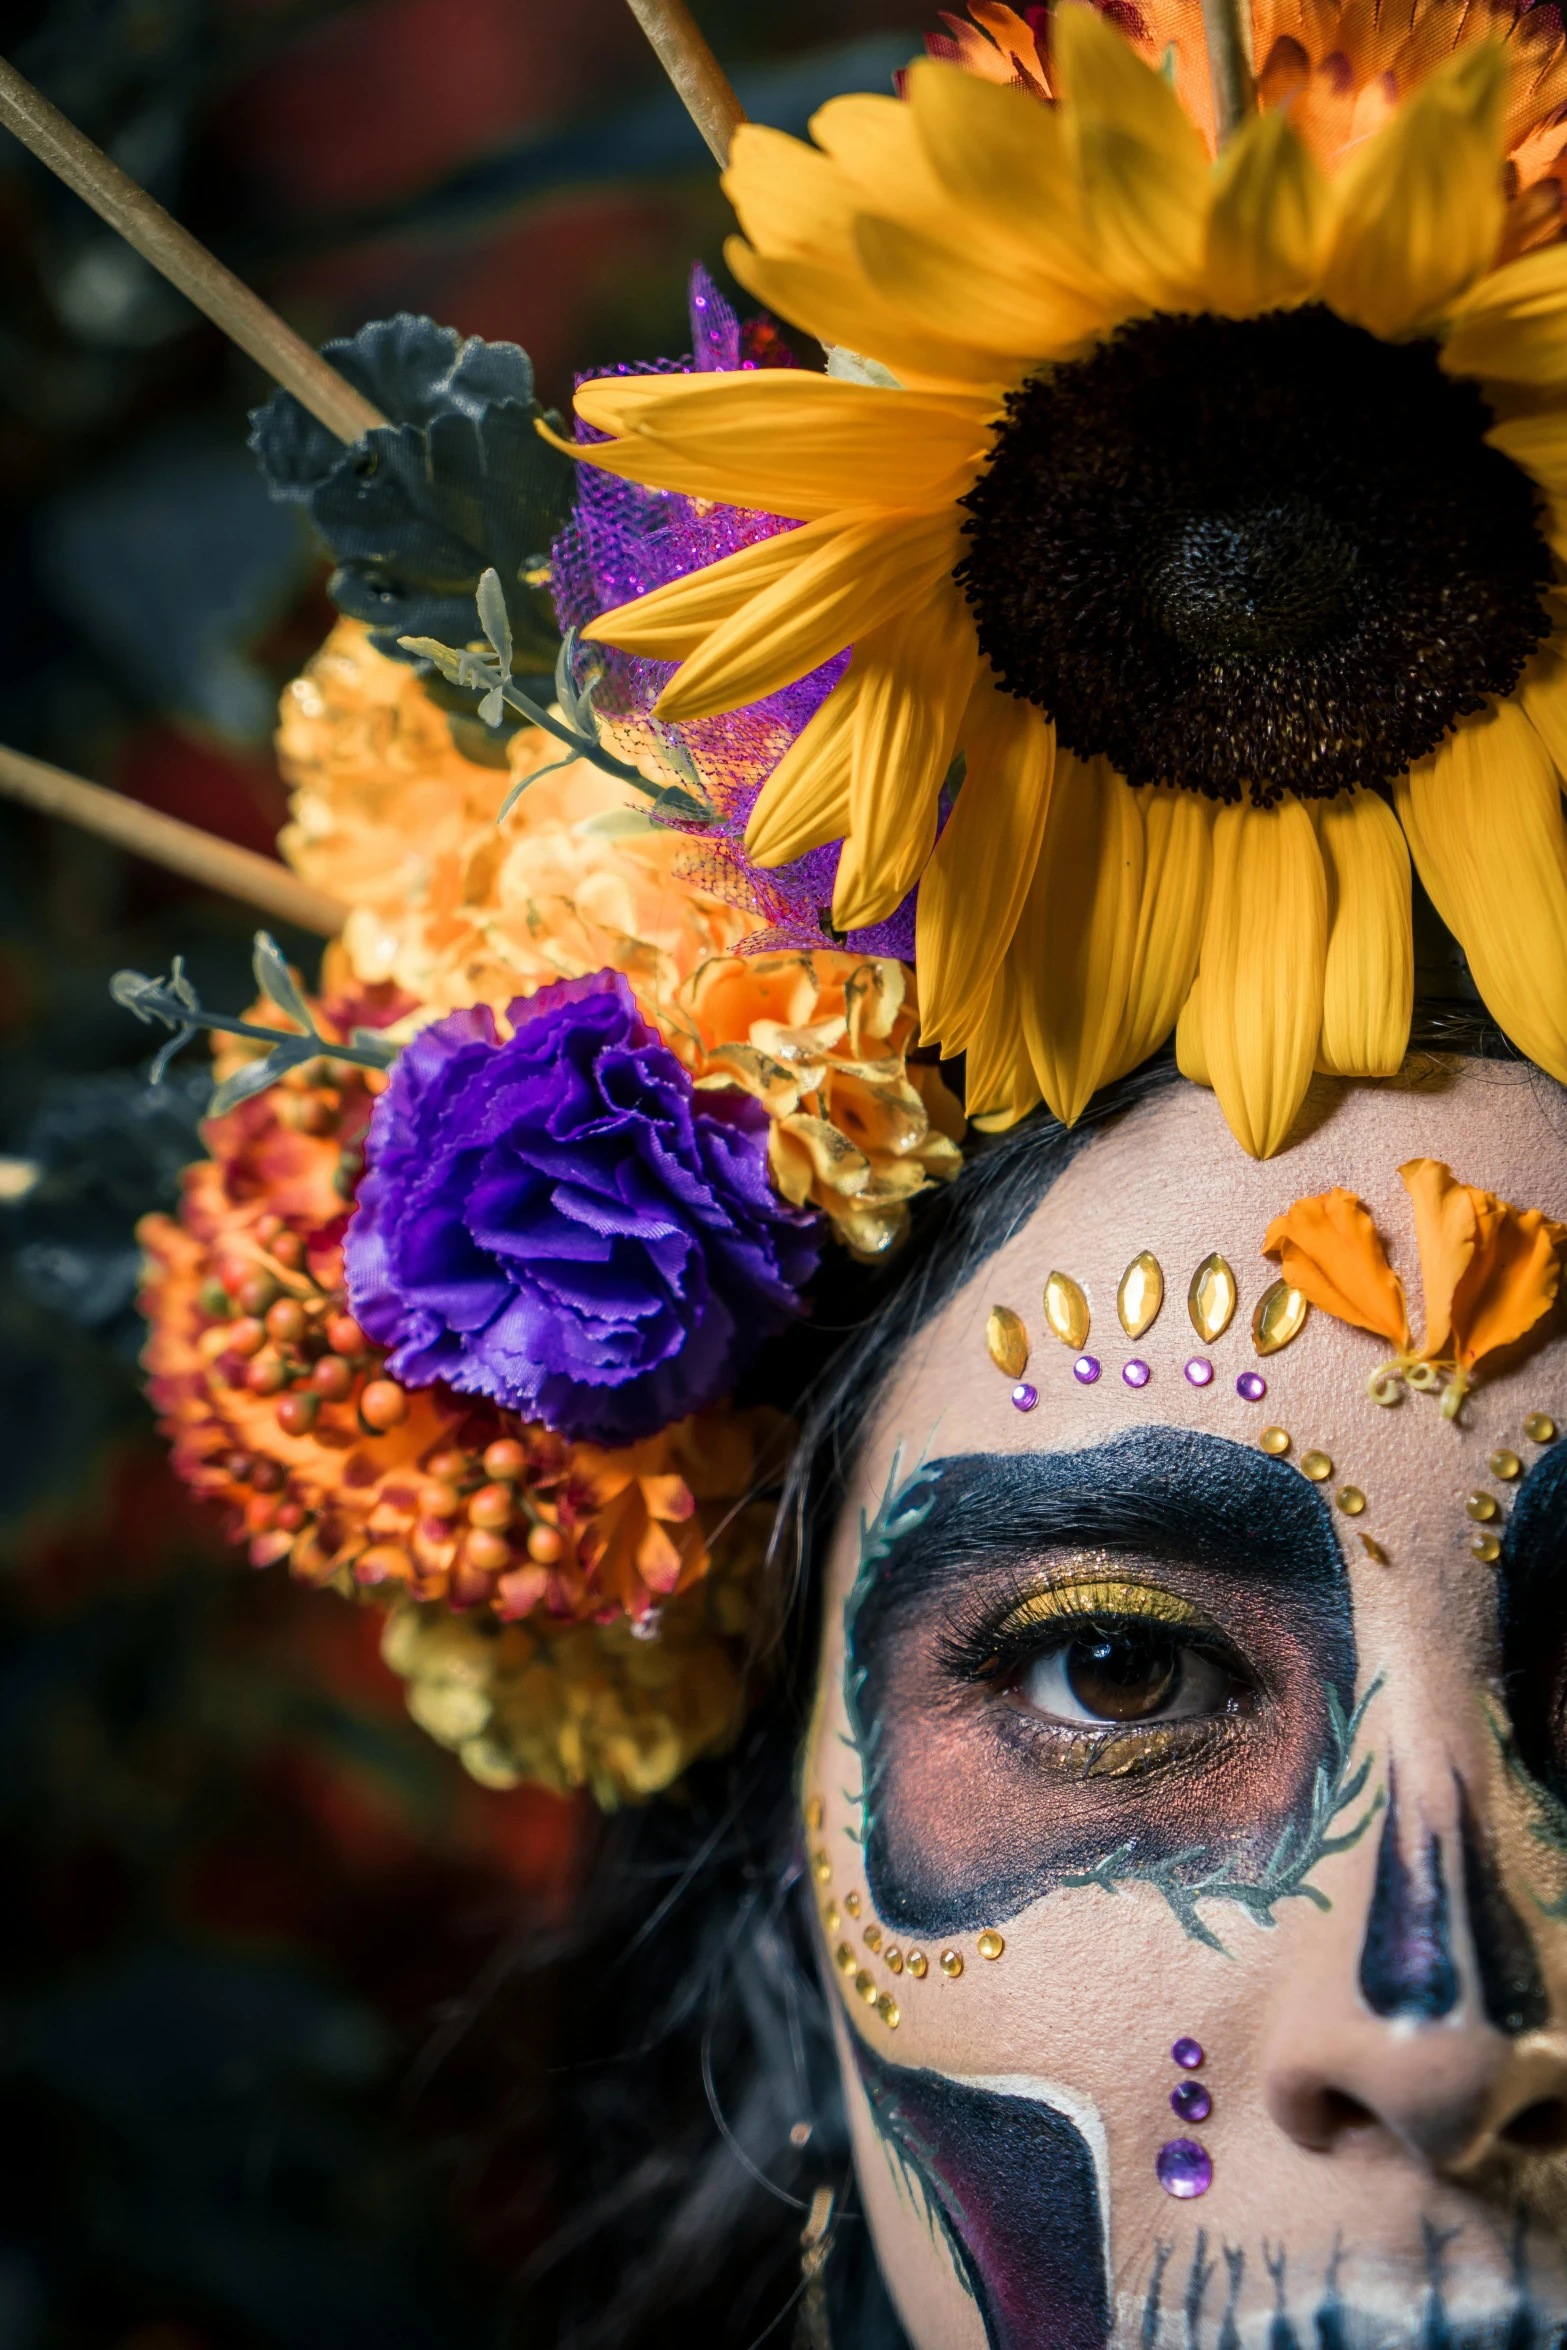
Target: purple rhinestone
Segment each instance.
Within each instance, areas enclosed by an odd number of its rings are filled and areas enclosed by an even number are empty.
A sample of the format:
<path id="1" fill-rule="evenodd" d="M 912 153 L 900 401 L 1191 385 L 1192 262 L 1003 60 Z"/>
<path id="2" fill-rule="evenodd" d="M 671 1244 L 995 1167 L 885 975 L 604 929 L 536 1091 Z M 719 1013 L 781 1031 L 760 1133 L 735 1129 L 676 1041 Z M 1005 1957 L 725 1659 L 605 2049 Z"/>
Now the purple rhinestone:
<path id="1" fill-rule="evenodd" d="M 1189 1359 L 1184 1366 L 1185 1378 L 1195 1387 L 1204 1388 L 1211 1383 L 1214 1375 L 1212 1363 L 1204 1358 L 1195 1357 Z"/>
<path id="2" fill-rule="evenodd" d="M 1123 1365 L 1122 1376 L 1124 1381 L 1129 1387 L 1140 1389 L 1148 1385 L 1151 1375 L 1150 1366 L 1143 1360 L 1133 1357 Z"/>
<path id="3" fill-rule="evenodd" d="M 1015 1408 L 1021 1412 L 1030 1412 L 1036 1407 L 1038 1400 L 1038 1391 L 1036 1386 L 1027 1382 L 1021 1382 L 1011 1390 L 1011 1401 Z"/>
<path id="4" fill-rule="evenodd" d="M 1245 1401 L 1260 1402 L 1267 1394 L 1267 1382 L 1259 1372 L 1249 1371 L 1241 1374 L 1236 1380 L 1236 1391 Z"/>
<path id="5" fill-rule="evenodd" d="M 1205 2053 L 1201 2045 L 1193 2038 L 1185 2035 L 1176 2041 L 1171 2050 L 1172 2061 L 1181 2069 L 1190 2071 L 1200 2068 L 1205 2060 Z"/>
<path id="6" fill-rule="evenodd" d="M 1205 2148 L 1194 2140 L 1182 2138 L 1167 2142 L 1159 2151 L 1156 2161 L 1156 2172 L 1160 2183 L 1168 2194 L 1178 2199 L 1190 2199 L 1204 2195 L 1211 2185 L 1213 2176 L 1212 2160 Z"/>
<path id="7" fill-rule="evenodd" d="M 1085 1354 L 1076 1359 L 1073 1366 L 1074 1375 L 1080 1384 L 1090 1385 L 1098 1381 L 1101 1375 L 1102 1366 L 1099 1360 L 1089 1355 Z"/>
<path id="8" fill-rule="evenodd" d="M 1184 2080 L 1170 2094 L 1170 2105 L 1179 2119 L 1190 2124 L 1200 2124 L 1208 2118 L 1212 2110 L 1212 2100 L 1209 2090 L 1201 2083 L 1194 2080 Z"/>

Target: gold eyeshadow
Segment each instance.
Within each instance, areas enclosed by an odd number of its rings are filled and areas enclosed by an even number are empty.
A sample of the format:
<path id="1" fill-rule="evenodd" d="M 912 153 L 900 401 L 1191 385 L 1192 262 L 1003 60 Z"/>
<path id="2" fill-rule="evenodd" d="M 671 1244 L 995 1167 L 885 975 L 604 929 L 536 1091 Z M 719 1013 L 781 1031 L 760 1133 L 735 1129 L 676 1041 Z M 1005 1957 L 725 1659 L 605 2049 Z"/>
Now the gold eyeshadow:
<path id="1" fill-rule="evenodd" d="M 1013 1607 L 995 1628 L 995 1637 L 1003 1638 L 1051 1624 L 1105 1616 L 1126 1617 L 1180 1627 L 1206 1626 L 1209 1620 L 1196 1605 L 1158 1586 L 1099 1576 L 1051 1584 L 1026 1596 Z"/>

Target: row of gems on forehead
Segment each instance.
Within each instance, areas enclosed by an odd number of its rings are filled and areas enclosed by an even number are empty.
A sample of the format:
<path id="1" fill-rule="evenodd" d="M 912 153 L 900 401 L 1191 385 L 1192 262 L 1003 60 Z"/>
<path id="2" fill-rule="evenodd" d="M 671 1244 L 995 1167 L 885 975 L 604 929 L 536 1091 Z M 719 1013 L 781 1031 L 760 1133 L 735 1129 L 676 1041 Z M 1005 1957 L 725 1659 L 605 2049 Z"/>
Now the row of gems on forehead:
<path id="1" fill-rule="evenodd" d="M 925 1952 L 914 1948 L 906 1951 L 887 1941 L 881 1927 L 873 1918 L 861 1924 L 865 1903 L 858 1889 L 849 1889 L 840 1905 L 829 1889 L 832 1877 L 832 1858 L 823 1846 L 811 1853 L 811 1872 L 818 1886 L 823 1926 L 829 1936 L 858 1931 L 865 1953 L 882 1964 L 892 1976 L 923 1980 L 931 1974 L 932 1962 Z M 833 1960 L 848 1984 L 889 2029 L 898 2028 L 902 2012 L 892 1991 L 881 1987 L 860 1953 L 847 1938 L 837 1941 Z M 979 1958 L 993 1963 L 1004 1954 L 1005 1939 L 997 1929 L 986 1928 L 974 1940 Z M 953 1981 L 965 1973 L 965 1960 L 962 1950 L 951 1945 L 940 1952 L 935 1962 L 941 1976 Z M 805 1826 L 813 1836 L 820 1834 L 826 1814 L 822 1796 L 813 1793 L 804 1807 Z"/>
<path id="2" fill-rule="evenodd" d="M 1074 1354 L 1073 1375 L 1081 1385 L 1095 1385 L 1102 1375 L 1103 1362 L 1085 1351 L 1093 1320 L 1084 1288 L 1068 1274 L 1054 1269 L 1044 1285 L 1043 1308 L 1047 1327 Z M 1235 1273 L 1221 1254 L 1213 1251 L 1197 1268 L 1188 1287 L 1187 1304 L 1191 1325 L 1204 1345 L 1213 1345 L 1230 1328 L 1240 1299 Z M 986 1345 L 991 1359 L 1013 1384 L 1011 1400 L 1019 1411 L 1033 1411 L 1039 1400 L 1038 1387 L 1024 1378 L 1031 1354 L 1027 1325 L 1014 1308 L 992 1305 L 986 1324 Z M 1117 1289 L 1117 1317 L 1128 1338 L 1137 1341 L 1153 1326 L 1165 1304 L 1165 1275 L 1155 1255 L 1144 1249 L 1128 1265 Z M 1252 1343 L 1260 1357 L 1276 1353 L 1298 1336 L 1309 1314 L 1308 1300 L 1285 1280 L 1275 1280 L 1258 1300 L 1252 1319 Z M 1187 1359 L 1183 1372 L 1190 1385 L 1203 1390 L 1214 1382 L 1214 1364 L 1203 1354 Z M 1122 1364 L 1123 1383 L 1140 1391 L 1154 1376 L 1149 1362 L 1133 1355 Z M 1266 1379 L 1250 1370 L 1236 1379 L 1237 1391 L 1246 1401 L 1259 1401 L 1266 1393 Z"/>

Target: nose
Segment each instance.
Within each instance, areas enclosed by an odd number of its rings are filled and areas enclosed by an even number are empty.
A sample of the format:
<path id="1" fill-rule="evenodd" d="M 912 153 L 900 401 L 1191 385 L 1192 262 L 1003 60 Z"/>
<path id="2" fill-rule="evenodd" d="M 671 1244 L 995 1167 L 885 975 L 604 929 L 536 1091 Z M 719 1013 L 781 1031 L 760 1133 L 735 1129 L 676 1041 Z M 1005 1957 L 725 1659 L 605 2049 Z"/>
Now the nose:
<path id="1" fill-rule="evenodd" d="M 1567 2149 L 1567 2033 L 1552 2027 L 1550 2006 L 1529 1929 L 1508 1894 L 1485 1834 L 1460 1782 L 1444 1828 L 1405 1815 L 1392 1769 L 1368 1904 L 1343 1903 L 1319 1923 L 1333 1946 L 1317 1967 L 1292 1969 L 1273 2017 L 1264 2062 L 1264 2095 L 1273 2120 L 1295 2143 L 1318 2154 L 1404 2154 L 1435 2170 L 1461 2172 L 1497 2156 Z"/>

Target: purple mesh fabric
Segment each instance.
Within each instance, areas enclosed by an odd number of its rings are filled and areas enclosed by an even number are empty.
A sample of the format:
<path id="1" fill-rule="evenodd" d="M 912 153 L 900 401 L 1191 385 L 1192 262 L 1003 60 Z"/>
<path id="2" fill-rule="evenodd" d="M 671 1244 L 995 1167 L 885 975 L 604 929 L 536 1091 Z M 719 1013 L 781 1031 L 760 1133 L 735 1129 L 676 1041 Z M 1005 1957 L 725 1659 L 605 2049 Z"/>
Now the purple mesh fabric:
<path id="1" fill-rule="evenodd" d="M 833 944 L 830 909 L 840 850 L 836 843 L 768 873 L 753 866 L 744 851 L 744 828 L 765 780 L 844 673 L 850 649 L 798 682 L 737 711 L 672 727 L 652 718 L 652 707 L 675 666 L 603 648 L 605 676 L 596 705 L 617 736 L 687 752 L 719 817 L 716 828 L 689 828 L 694 846 L 688 874 L 718 895 L 759 915 L 766 926 L 746 942 L 746 952 Z M 562 627 L 582 626 L 597 615 L 795 525 L 781 519 L 658 492 L 583 466 L 574 514 L 552 549 L 555 603 Z M 690 283 L 694 359 L 620 370 L 627 373 L 717 371 L 780 363 L 777 336 L 741 326 L 705 270 L 697 264 Z M 887 921 L 846 937 L 851 950 L 913 959 L 916 896 L 912 893 Z M 602 438 L 578 421 L 579 441 Z"/>

